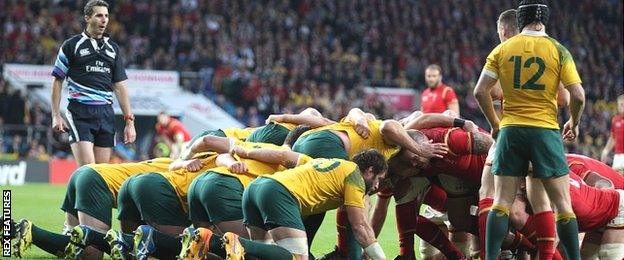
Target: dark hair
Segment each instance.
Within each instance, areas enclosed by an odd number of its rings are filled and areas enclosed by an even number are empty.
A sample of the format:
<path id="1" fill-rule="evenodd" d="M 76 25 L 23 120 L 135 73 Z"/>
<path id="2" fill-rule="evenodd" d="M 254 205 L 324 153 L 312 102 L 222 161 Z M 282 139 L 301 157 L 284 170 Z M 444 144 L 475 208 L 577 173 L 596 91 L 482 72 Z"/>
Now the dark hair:
<path id="1" fill-rule="evenodd" d="M 381 153 L 374 149 L 368 149 L 360 152 L 355 155 L 352 160 L 354 162 L 358 165 L 358 167 L 362 172 L 369 168 L 369 167 L 373 167 L 373 175 L 377 175 L 387 171 L 388 167 L 387 163 L 384 157 Z"/>
<path id="2" fill-rule="evenodd" d="M 108 9 L 109 8 L 109 4 L 106 1 L 102 0 L 89 0 L 86 4 L 84 8 L 84 15 L 89 16 L 93 15 L 93 10 L 95 6 L 102 6 L 107 8 Z"/>
<path id="3" fill-rule="evenodd" d="M 298 138 L 305 132 L 313 128 L 307 125 L 299 125 L 289 132 L 285 138 L 283 144 L 292 147 Z"/>
<path id="4" fill-rule="evenodd" d="M 517 32 L 518 30 L 518 26 L 517 13 L 515 9 L 510 9 L 501 13 L 498 19 L 498 23 L 501 25 L 508 27 L 508 28 Z"/>
<path id="5" fill-rule="evenodd" d="M 436 64 L 431 64 L 427 66 L 426 69 L 431 69 L 439 71 L 440 74 L 442 74 L 442 70 L 440 66 Z"/>
<path id="6" fill-rule="evenodd" d="M 519 29 L 522 30 L 526 26 L 532 23 L 536 22 L 540 22 L 545 25 L 547 25 L 549 18 L 549 9 L 545 0 L 522 0 L 519 4 L 517 11 L 517 17 Z"/>

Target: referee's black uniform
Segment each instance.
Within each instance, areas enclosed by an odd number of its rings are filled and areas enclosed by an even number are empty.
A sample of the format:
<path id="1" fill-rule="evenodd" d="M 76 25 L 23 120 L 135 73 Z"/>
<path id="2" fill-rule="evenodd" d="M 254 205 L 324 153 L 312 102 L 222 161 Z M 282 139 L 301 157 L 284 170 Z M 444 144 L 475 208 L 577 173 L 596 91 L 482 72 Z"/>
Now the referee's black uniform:
<path id="1" fill-rule="evenodd" d="M 112 107 L 113 99 L 113 84 L 127 79 L 119 47 L 106 34 L 100 39 L 94 39 L 85 32 L 70 38 L 62 44 L 53 68 L 52 75 L 61 80 L 68 79 L 69 103 L 65 114 L 70 126 L 70 142 L 88 141 L 99 147 L 113 147 L 115 143 L 114 112 Z"/>

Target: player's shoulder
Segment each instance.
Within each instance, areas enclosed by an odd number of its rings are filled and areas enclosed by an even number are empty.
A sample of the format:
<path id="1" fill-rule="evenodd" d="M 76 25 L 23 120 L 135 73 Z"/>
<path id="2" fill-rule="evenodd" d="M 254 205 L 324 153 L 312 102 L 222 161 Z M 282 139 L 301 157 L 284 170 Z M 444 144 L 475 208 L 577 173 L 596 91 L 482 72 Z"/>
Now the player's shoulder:
<path id="1" fill-rule="evenodd" d="M 443 93 L 450 92 L 448 91 L 453 92 L 454 92 L 454 90 L 451 86 L 444 84 L 443 83 L 442 91 Z"/>
<path id="2" fill-rule="evenodd" d="M 83 37 L 83 34 L 76 34 L 67 39 L 63 42 L 62 46 L 73 46 L 79 42 Z"/>
<path id="3" fill-rule="evenodd" d="M 558 54 L 560 63 L 562 64 L 570 60 L 571 60 L 571 54 L 567 48 L 557 40 L 549 36 L 545 36 L 544 38 L 551 44 L 552 48 L 556 50 L 557 54 Z"/>

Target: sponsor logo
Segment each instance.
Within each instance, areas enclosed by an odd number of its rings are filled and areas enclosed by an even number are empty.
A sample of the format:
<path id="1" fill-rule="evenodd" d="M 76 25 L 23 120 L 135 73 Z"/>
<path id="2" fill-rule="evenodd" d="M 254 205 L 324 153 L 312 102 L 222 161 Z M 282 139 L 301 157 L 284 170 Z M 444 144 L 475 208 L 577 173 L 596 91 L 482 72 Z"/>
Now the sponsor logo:
<path id="1" fill-rule="evenodd" d="M 15 185 L 15 186 L 24 184 L 27 168 L 27 163 L 22 160 L 19 164 L 15 165 L 0 165 L 0 185 Z"/>
<path id="2" fill-rule="evenodd" d="M 81 49 L 79 52 L 79 53 L 81 57 L 84 56 L 89 55 L 90 53 L 90 51 L 89 50 L 85 48 L 86 49 Z"/>
<path id="3" fill-rule="evenodd" d="M 87 65 L 85 68 L 86 71 L 89 72 L 107 73 L 111 73 L 111 71 L 110 67 L 106 67 L 104 66 L 104 62 L 100 61 L 96 61 L 96 66 Z"/>

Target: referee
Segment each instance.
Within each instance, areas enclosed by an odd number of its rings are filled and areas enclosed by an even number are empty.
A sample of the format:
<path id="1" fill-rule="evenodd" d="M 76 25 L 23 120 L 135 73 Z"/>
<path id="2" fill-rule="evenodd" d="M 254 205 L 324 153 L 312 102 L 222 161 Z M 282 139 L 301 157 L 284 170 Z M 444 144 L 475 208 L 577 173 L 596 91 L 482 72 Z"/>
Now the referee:
<path id="1" fill-rule="evenodd" d="M 56 59 L 52 73 L 53 78 L 52 95 L 52 126 L 55 131 L 62 132 L 69 130 L 72 151 L 79 165 L 83 165 L 91 163 L 105 163 L 109 161 L 112 149 L 115 143 L 114 111 L 112 107 L 114 91 L 123 113 L 126 124 L 124 131 L 124 143 L 132 143 L 135 139 L 134 117 L 131 111 L 125 80 L 127 79 L 119 46 L 111 40 L 104 32 L 109 20 L 108 3 L 102 0 L 89 0 L 84 8 L 84 16 L 87 26 L 83 32 L 70 38 L 63 43 Z M 65 114 L 69 128 L 65 123 L 59 111 L 62 83 L 67 78 L 69 94 L 69 104 Z"/>

